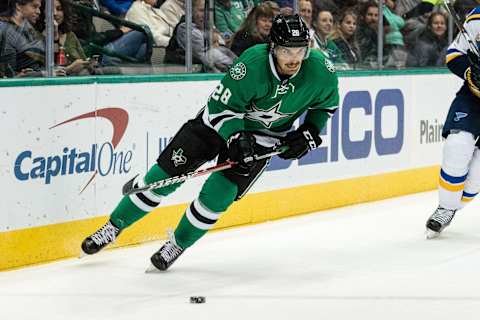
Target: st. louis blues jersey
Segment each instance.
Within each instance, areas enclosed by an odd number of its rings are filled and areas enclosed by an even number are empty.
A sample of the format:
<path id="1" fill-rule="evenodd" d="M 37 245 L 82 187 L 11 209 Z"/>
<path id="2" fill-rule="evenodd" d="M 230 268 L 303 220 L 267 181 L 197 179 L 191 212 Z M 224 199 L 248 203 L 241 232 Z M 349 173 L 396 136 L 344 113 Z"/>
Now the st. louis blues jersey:
<path id="1" fill-rule="evenodd" d="M 455 74 L 464 80 L 466 79 L 466 72 L 470 66 L 470 63 L 467 54 L 468 50 L 471 50 L 471 46 L 463 34 L 459 32 L 454 41 L 450 45 L 447 51 L 446 62 L 449 69 Z M 474 45 L 478 47 L 478 43 L 480 43 L 480 7 L 477 7 L 468 14 L 464 23 L 464 28 Z M 465 83 L 461 91 L 472 94 L 466 87 Z"/>

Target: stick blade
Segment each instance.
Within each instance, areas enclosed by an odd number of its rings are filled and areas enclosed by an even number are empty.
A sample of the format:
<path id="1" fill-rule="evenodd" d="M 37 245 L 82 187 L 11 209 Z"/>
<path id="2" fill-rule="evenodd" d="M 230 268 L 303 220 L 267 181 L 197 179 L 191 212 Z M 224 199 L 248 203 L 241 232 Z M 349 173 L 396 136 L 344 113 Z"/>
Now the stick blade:
<path id="1" fill-rule="evenodd" d="M 131 194 L 134 189 L 135 189 L 134 184 L 135 179 L 138 177 L 138 174 L 136 175 L 126 183 L 124 185 L 122 188 L 122 194 L 123 196 L 127 196 Z"/>
<path id="2" fill-rule="evenodd" d="M 150 264 L 145 271 L 145 273 L 149 274 L 150 273 L 161 273 L 164 272 L 158 269 L 152 264 Z"/>

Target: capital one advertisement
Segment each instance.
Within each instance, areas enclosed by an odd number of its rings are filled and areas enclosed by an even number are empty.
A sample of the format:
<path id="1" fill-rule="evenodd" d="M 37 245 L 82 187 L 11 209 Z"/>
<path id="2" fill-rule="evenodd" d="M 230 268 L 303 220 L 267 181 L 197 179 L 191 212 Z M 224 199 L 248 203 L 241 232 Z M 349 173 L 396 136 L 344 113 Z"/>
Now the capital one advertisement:
<path id="1" fill-rule="evenodd" d="M 154 164 L 157 157 L 184 122 L 194 117 L 203 106 L 219 81 L 187 81 L 179 82 L 74 85 L 4 88 L 0 89 L 0 132 L 3 141 L 0 147 L 0 171 L 2 200 L 0 204 L 0 232 L 8 231 L 105 215 L 111 211 L 121 198 L 121 186 L 136 174 L 143 174 Z M 284 161 L 275 156 L 266 172 L 250 192 L 262 192 L 436 165 L 440 163 L 442 139 L 439 133 L 450 102 L 459 86 L 458 82 L 449 75 L 405 76 L 340 78 L 340 108 L 330 120 L 322 135 L 323 143 L 321 147 L 298 161 Z M 205 178 L 197 178 L 187 182 L 161 205 L 185 204 L 195 197 Z"/>

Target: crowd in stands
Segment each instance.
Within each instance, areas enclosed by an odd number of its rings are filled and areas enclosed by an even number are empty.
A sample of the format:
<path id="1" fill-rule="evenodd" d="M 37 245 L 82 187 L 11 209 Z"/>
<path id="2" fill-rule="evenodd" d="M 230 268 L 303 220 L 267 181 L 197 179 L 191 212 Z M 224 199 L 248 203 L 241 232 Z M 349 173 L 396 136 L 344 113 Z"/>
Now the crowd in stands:
<path id="1" fill-rule="evenodd" d="M 154 49 L 164 50 L 163 64 L 184 64 L 187 35 L 184 0 L 53 0 L 55 68 L 56 75 L 84 75 L 105 73 L 125 64 L 149 63 L 148 41 L 152 42 Z M 268 43 L 272 19 L 279 14 L 293 14 L 294 0 L 214 0 L 213 21 L 206 21 L 205 0 L 192 0 L 193 11 L 192 20 L 193 29 L 191 33 L 193 63 L 199 65 L 204 72 L 225 72 L 237 56 L 255 44 Z M 379 7 L 377 0 L 298 0 L 298 11 L 310 29 L 312 50 L 320 50 L 332 60 L 338 69 L 370 69 L 378 67 Z M 445 65 L 445 54 L 448 43 L 448 16 L 441 5 L 442 0 L 380 0 L 383 12 L 383 67 L 396 69 L 408 67 L 440 67 Z M 0 9 L 0 77 L 20 77 L 41 76 L 45 74 L 46 33 L 44 12 L 45 0 L 7 0 L 2 2 Z M 111 27 L 104 29 L 95 23 L 91 10 L 114 17 Z M 457 0 L 455 6 L 462 17 L 478 4 L 473 0 Z"/>

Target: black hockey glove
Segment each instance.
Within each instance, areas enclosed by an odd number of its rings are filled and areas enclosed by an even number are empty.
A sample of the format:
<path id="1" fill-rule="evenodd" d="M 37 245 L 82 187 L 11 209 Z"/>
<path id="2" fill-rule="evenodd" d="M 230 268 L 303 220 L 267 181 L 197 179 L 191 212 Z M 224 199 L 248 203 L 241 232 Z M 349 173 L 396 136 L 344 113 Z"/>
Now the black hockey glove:
<path id="1" fill-rule="evenodd" d="M 288 133 L 285 138 L 281 141 L 284 146 L 288 146 L 287 150 L 279 155 L 280 158 L 285 159 L 298 159 L 304 156 L 308 151 L 313 150 L 319 147 L 322 143 L 322 139 L 320 138 L 318 129 L 313 125 L 308 123 L 304 123 L 296 130 Z"/>
<path id="2" fill-rule="evenodd" d="M 237 162 L 236 171 L 242 174 L 248 174 L 250 168 L 254 165 L 255 161 L 251 161 L 245 162 L 245 158 L 253 156 L 255 152 L 254 148 L 255 144 L 255 137 L 250 133 L 245 131 L 241 131 L 234 134 L 229 137 L 227 144 L 229 159 L 235 162 Z"/>
<path id="3" fill-rule="evenodd" d="M 480 98 L 480 58 L 474 53 L 470 50 L 468 50 L 467 55 L 470 65 L 465 74 L 465 79 L 470 90 L 474 95 Z"/>

